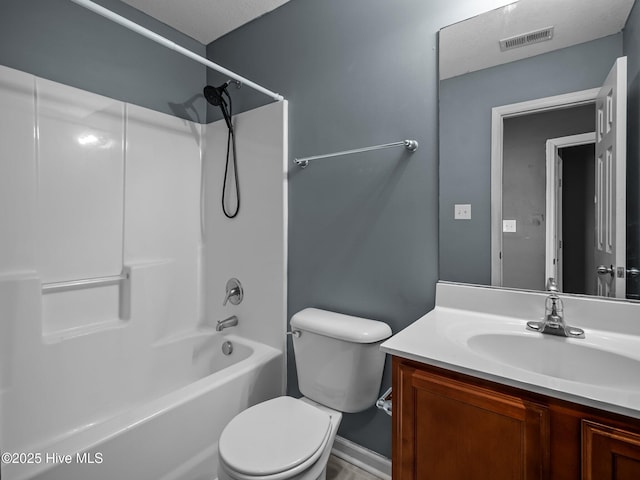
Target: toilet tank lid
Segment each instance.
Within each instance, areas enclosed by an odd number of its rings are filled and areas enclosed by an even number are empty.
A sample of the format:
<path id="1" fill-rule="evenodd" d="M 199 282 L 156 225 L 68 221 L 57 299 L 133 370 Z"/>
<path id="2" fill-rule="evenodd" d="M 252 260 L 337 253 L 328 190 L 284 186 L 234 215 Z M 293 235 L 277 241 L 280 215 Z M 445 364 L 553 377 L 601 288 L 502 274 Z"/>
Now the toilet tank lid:
<path id="1" fill-rule="evenodd" d="M 386 323 L 379 321 L 313 308 L 306 308 L 293 315 L 291 319 L 291 328 L 294 330 L 299 330 L 318 334 L 346 341 L 358 343 L 375 343 L 386 339 L 392 335 L 391 328 Z"/>

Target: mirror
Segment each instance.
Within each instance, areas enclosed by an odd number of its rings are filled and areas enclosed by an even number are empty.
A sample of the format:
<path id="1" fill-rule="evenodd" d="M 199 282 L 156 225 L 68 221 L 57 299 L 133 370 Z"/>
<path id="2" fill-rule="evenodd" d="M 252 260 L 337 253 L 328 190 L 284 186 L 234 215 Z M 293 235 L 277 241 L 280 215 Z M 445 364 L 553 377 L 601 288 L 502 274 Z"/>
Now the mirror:
<path id="1" fill-rule="evenodd" d="M 640 158 L 640 8 L 631 0 L 523 0 L 441 29 L 439 36 L 440 279 L 450 281 L 539 290 L 545 289 L 548 277 L 552 275 L 566 293 L 615 296 L 613 285 L 621 285 L 617 297 L 640 300 L 639 252 Z M 615 201 L 597 203 L 598 157 L 593 148 L 598 114 L 602 109 L 604 132 L 610 131 L 609 121 L 618 111 L 613 100 L 597 99 L 598 92 L 608 95 L 602 86 L 612 70 L 621 68 L 617 59 L 626 56 L 626 100 L 620 103 L 619 111 L 628 113 L 613 130 L 629 132 L 626 140 L 614 144 L 626 163 L 626 178 L 607 198 L 619 197 L 626 210 L 618 228 L 624 241 L 620 263 L 594 258 L 592 251 L 598 239 L 597 224 L 614 224 Z M 613 185 L 615 168 L 605 169 L 599 185 Z M 602 236 L 613 245 L 615 233 Z"/>

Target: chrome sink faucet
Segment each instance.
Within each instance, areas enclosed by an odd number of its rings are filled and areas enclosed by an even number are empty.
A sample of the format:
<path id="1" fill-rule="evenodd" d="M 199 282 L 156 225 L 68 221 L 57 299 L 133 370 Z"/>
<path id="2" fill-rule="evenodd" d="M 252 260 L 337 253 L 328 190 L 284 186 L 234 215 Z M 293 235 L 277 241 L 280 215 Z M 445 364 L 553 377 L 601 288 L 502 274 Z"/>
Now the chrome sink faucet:
<path id="1" fill-rule="evenodd" d="M 558 289 L 554 278 L 549 278 L 547 284 L 547 289 L 550 293 L 545 301 L 545 315 L 543 321 L 531 321 L 527 322 L 527 329 L 545 334 L 548 334 L 565 337 L 580 338 L 585 338 L 584 330 L 576 327 L 569 326 L 565 323 L 563 315 L 563 303 L 557 293 Z"/>

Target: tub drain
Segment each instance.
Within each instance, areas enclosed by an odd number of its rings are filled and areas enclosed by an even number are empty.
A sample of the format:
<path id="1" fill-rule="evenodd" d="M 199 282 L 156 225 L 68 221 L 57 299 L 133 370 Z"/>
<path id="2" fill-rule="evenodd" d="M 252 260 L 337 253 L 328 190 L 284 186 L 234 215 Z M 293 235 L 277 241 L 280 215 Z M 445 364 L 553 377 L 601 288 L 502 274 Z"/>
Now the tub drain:
<path id="1" fill-rule="evenodd" d="M 225 341 L 222 345 L 222 351 L 224 355 L 230 355 L 233 351 L 233 346 L 232 342 L 228 341 Z"/>

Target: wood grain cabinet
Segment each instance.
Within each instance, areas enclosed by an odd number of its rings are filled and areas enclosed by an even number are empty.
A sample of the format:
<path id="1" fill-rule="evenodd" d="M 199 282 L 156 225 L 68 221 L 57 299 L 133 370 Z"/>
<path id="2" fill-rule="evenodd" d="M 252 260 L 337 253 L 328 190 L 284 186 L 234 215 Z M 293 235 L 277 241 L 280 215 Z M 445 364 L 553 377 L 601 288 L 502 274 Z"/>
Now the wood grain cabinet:
<path id="1" fill-rule="evenodd" d="M 449 371 L 394 357 L 393 362 L 393 480 L 536 480 L 541 479 L 564 480 L 640 480 L 640 421 L 608 413 Z"/>
<path id="2" fill-rule="evenodd" d="M 582 424 L 582 462 L 583 480 L 640 480 L 640 435 L 585 420 Z"/>

